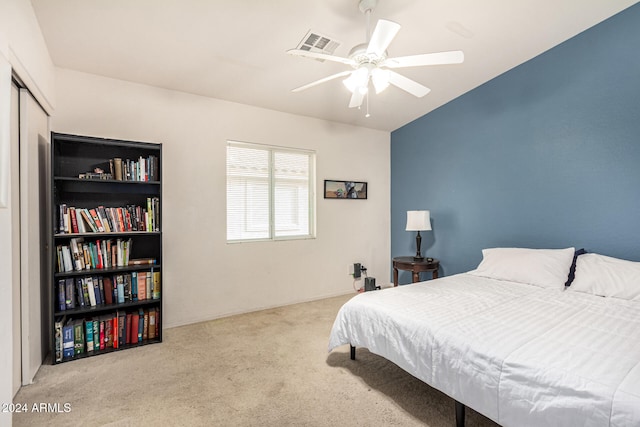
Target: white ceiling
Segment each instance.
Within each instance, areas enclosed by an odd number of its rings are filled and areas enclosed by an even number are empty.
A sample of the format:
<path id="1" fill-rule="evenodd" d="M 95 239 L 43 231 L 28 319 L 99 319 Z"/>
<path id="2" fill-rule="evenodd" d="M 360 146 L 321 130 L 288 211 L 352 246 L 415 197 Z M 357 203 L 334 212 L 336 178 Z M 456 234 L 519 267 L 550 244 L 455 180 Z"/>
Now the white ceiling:
<path id="1" fill-rule="evenodd" d="M 370 117 L 365 119 L 365 110 L 347 108 L 350 96 L 339 79 L 293 94 L 290 89 L 347 69 L 345 65 L 290 56 L 284 52 L 296 46 L 310 29 L 340 40 L 336 55 L 347 56 L 350 49 L 366 40 L 366 18 L 359 10 L 356 0 L 31 0 L 54 64 L 59 67 L 302 115 L 388 131 L 392 131 L 558 44 L 637 2 L 628 0 L 381 0 L 371 17 L 372 28 L 380 17 L 397 22 L 403 26 L 387 51 L 390 57 L 451 50 L 464 50 L 464 64 L 400 69 L 396 70 L 433 90 L 419 100 L 395 87 L 370 97 Z"/>

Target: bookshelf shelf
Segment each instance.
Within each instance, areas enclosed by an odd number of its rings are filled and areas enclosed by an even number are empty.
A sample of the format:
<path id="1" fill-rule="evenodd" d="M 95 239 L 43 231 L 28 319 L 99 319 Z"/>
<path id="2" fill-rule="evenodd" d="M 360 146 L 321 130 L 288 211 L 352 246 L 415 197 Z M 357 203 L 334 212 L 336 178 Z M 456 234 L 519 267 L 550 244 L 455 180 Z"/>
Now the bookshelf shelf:
<path id="1" fill-rule="evenodd" d="M 143 231 L 129 231 L 127 232 L 101 232 L 95 233 L 91 232 L 85 233 L 55 233 L 53 237 L 57 240 L 75 238 L 73 237 L 94 238 L 101 239 L 106 237 L 133 236 L 161 236 L 161 232 Z"/>
<path id="2" fill-rule="evenodd" d="M 52 133 L 51 250 L 51 283 L 49 307 L 52 363 L 56 364 L 101 354 L 162 342 L 162 310 L 163 306 L 161 200 L 162 192 L 161 171 L 162 145 L 158 144 Z"/>
<path id="3" fill-rule="evenodd" d="M 135 271 L 157 270 L 161 269 L 161 264 L 142 264 L 140 265 L 131 265 L 120 267 L 110 267 L 101 269 L 77 270 L 66 272 L 54 272 L 54 278 L 62 278 L 78 276 L 83 276 L 101 274 L 118 274 L 127 273 Z"/>
<path id="4" fill-rule="evenodd" d="M 84 315 L 89 314 L 93 315 L 114 310 L 118 310 L 141 307 L 142 306 L 154 306 L 160 303 L 158 299 L 152 299 L 148 300 L 145 300 L 133 302 L 133 301 L 124 303 L 99 305 L 88 307 L 71 309 L 63 311 L 55 311 L 54 316 L 75 315 Z"/>

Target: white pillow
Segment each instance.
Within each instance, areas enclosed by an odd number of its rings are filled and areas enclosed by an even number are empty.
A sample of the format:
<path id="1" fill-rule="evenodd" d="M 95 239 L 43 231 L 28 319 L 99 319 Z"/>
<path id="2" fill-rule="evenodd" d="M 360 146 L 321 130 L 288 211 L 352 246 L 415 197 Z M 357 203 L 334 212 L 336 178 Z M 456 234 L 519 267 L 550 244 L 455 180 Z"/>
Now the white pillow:
<path id="1" fill-rule="evenodd" d="M 565 287 L 574 255 L 576 249 L 572 247 L 564 249 L 538 249 L 516 248 L 492 248 L 483 250 L 483 260 L 475 271 L 471 272 L 476 275 L 497 279 L 529 284 L 544 288 L 549 288 L 561 290 Z"/>
<path id="2" fill-rule="evenodd" d="M 618 298 L 630 300 L 640 300 L 640 262 L 634 262 L 592 253 L 588 253 L 578 257 L 576 263 L 576 269 L 575 278 L 568 290 L 589 293 L 601 296 Z"/>

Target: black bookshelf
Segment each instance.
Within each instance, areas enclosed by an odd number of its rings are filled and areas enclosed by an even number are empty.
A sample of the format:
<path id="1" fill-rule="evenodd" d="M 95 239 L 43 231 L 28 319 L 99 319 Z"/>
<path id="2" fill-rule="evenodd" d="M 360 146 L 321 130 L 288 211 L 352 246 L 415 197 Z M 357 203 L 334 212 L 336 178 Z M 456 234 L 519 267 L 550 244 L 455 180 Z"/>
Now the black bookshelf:
<path id="1" fill-rule="evenodd" d="M 162 342 L 163 297 L 162 272 L 162 184 L 161 180 L 162 148 L 161 144 L 55 133 L 51 136 L 51 231 L 51 250 L 50 329 L 51 362 L 55 364 Z M 73 328 L 73 356 L 67 339 L 67 352 L 64 348 L 64 335 L 69 333 L 69 327 Z M 137 285 L 143 283 L 145 292 L 138 294 Z M 81 214 L 83 210 L 92 219 L 88 222 Z"/>

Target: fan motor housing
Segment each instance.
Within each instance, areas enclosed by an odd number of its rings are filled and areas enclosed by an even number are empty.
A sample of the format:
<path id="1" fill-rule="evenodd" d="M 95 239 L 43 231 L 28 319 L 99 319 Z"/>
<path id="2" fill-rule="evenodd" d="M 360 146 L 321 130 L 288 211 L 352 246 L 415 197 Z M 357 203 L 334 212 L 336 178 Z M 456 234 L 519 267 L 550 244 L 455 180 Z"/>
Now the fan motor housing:
<path id="1" fill-rule="evenodd" d="M 385 60 L 387 56 L 386 52 L 380 57 L 374 54 L 367 53 L 367 48 L 368 44 L 365 43 L 354 46 L 350 51 L 348 57 L 358 64 L 357 69 L 361 64 L 369 63 L 377 66 L 379 64 Z"/>
<path id="2" fill-rule="evenodd" d="M 359 8 L 362 13 L 366 13 L 368 11 L 372 11 L 377 6 L 378 2 L 378 0 L 360 0 L 359 4 Z"/>

